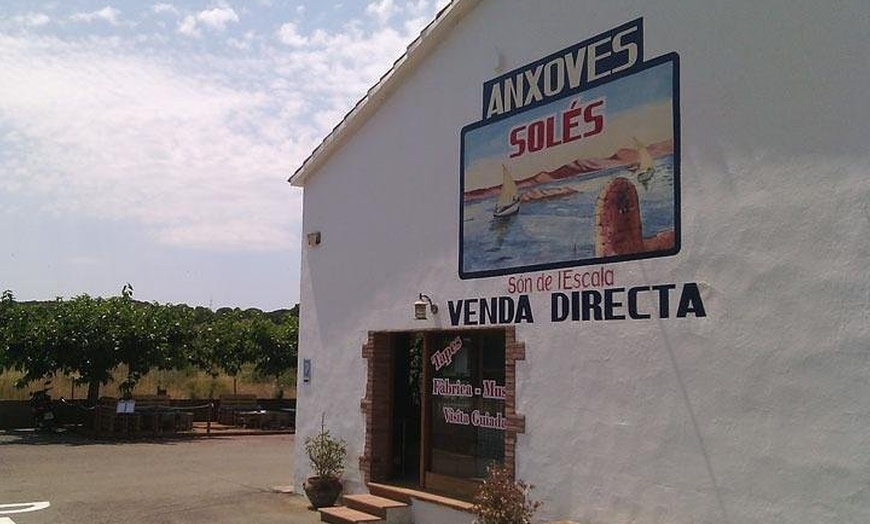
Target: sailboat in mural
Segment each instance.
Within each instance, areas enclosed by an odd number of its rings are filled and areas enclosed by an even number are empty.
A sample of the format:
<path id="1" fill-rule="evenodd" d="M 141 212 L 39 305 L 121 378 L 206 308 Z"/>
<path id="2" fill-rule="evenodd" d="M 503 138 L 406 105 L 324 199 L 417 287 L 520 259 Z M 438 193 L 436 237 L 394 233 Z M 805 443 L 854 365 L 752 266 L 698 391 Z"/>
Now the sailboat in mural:
<path id="1" fill-rule="evenodd" d="M 633 137 L 638 155 L 638 163 L 632 169 L 635 173 L 638 181 L 643 185 L 644 189 L 648 189 L 648 185 L 655 172 L 654 162 L 650 153 L 647 147 L 635 137 Z"/>
<path id="2" fill-rule="evenodd" d="M 502 163 L 503 177 L 503 181 L 497 202 L 493 212 L 493 216 L 498 218 L 511 216 L 515 214 L 519 211 L 520 201 L 518 190 L 514 180 L 506 166 Z"/>

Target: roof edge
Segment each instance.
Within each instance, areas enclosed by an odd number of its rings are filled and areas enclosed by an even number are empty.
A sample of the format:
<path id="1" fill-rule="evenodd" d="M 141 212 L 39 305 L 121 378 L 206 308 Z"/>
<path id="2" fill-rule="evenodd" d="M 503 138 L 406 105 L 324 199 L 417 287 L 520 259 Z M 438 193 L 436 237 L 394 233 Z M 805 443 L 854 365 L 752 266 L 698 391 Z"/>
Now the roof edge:
<path id="1" fill-rule="evenodd" d="M 329 133 L 288 179 L 289 184 L 298 187 L 303 187 L 307 179 L 322 166 L 325 162 L 339 147 L 346 137 L 359 128 L 376 112 L 393 91 L 408 77 L 436 46 L 442 36 L 448 33 L 480 0 L 451 0 L 436 16 L 407 47 L 404 53 L 395 61 L 390 69 L 367 92 Z"/>

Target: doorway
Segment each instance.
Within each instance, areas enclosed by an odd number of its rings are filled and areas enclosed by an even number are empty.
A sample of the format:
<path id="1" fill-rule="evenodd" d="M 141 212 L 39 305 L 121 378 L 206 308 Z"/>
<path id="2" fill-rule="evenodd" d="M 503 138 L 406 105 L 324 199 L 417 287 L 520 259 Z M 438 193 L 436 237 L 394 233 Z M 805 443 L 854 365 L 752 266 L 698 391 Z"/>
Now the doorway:
<path id="1" fill-rule="evenodd" d="M 405 485 L 420 486 L 420 471 L 423 385 L 422 385 L 424 341 L 426 337 L 421 333 L 397 333 L 393 338 L 393 352 L 392 421 L 392 481 Z"/>
<path id="2" fill-rule="evenodd" d="M 468 499 L 484 476 L 488 465 L 493 462 L 505 464 L 510 471 L 514 471 L 516 435 L 524 431 L 524 417 L 515 413 L 515 361 L 525 359 L 525 345 L 516 342 L 514 327 L 493 329 L 437 330 L 415 332 L 373 332 L 363 350 L 363 357 L 367 359 L 367 389 L 362 404 L 366 422 L 366 450 L 359 463 L 365 480 L 398 485 Z"/>

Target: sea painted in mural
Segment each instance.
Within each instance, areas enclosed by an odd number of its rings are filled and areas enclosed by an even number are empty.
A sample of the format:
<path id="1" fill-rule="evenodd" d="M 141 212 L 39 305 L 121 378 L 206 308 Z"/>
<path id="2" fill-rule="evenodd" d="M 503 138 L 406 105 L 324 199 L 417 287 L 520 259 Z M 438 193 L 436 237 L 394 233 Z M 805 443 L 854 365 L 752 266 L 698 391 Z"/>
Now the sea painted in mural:
<path id="1" fill-rule="evenodd" d="M 678 55 L 670 54 L 643 63 L 592 88 L 528 109 L 467 126 L 462 131 L 460 238 L 460 277 L 473 278 L 675 254 L 679 249 L 679 118 Z"/>

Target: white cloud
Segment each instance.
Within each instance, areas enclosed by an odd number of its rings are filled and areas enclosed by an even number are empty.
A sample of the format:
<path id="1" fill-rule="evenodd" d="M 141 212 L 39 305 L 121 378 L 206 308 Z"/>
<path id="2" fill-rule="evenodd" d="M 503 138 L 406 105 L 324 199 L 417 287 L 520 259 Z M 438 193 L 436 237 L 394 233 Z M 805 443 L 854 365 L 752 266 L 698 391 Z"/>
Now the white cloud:
<path id="1" fill-rule="evenodd" d="M 417 24 L 416 20 L 421 19 L 425 21 L 421 27 L 432 20 L 434 14 L 430 0 L 409 0 L 400 5 L 396 4 L 395 0 L 374 0 L 366 6 L 366 13 L 383 25 L 388 24 L 392 18 L 400 17 L 404 19 L 403 24 L 408 25 L 410 22 L 413 26 Z M 438 11 L 445 6 L 450 3 L 450 0 L 439 0 L 434 3 Z"/>
<path id="2" fill-rule="evenodd" d="M 100 10 L 88 13 L 78 13 L 74 14 L 70 17 L 73 21 L 86 22 L 88 23 L 101 20 L 108 22 L 113 25 L 119 25 L 119 21 L 120 11 L 110 6 L 107 6 Z"/>
<path id="3" fill-rule="evenodd" d="M 381 24 L 386 24 L 395 11 L 395 8 L 393 0 L 380 0 L 370 3 L 366 8 L 366 13 L 374 16 Z"/>
<path id="4" fill-rule="evenodd" d="M 104 262 L 104 261 L 99 258 L 87 255 L 78 255 L 70 258 L 68 261 L 69 264 L 80 266 L 90 266 L 94 267 L 99 265 Z"/>
<path id="5" fill-rule="evenodd" d="M 186 36 L 193 37 L 197 37 L 201 35 L 201 33 L 197 27 L 196 17 L 192 15 L 188 15 L 180 22 L 178 28 L 178 32 Z"/>
<path id="6" fill-rule="evenodd" d="M 407 44 L 417 37 L 430 18 L 420 18 L 397 27 L 385 26 L 366 31 L 364 25 L 358 21 L 352 21 L 336 32 L 328 32 L 319 28 L 308 34 L 300 33 L 296 25 L 291 23 L 286 24 L 276 37 L 286 44 L 296 43 L 289 51 L 276 51 L 273 55 L 275 73 L 295 84 L 295 91 L 308 107 L 317 107 L 317 111 L 309 117 L 325 133 L 334 127 L 363 95 L 387 72 L 397 58 L 405 51 Z"/>
<path id="7" fill-rule="evenodd" d="M 232 47 L 241 50 L 246 50 L 251 49 L 253 41 L 259 40 L 257 34 L 253 31 L 246 31 L 242 38 L 238 38 L 232 37 L 227 39 L 227 44 Z"/>
<path id="8" fill-rule="evenodd" d="M 233 22 L 239 22 L 239 18 L 235 11 L 231 8 L 223 7 L 220 7 L 202 11 L 194 15 L 188 15 L 179 23 L 178 32 L 189 37 L 197 37 L 201 36 L 201 32 L 199 28 L 199 24 L 205 25 L 214 30 L 219 32 L 225 30 L 228 23 Z"/>
<path id="9" fill-rule="evenodd" d="M 213 8 L 215 9 L 206 10 L 201 12 L 197 15 L 197 19 L 204 24 L 218 30 L 223 30 L 229 22 L 238 22 L 239 18 L 235 11 L 231 8 Z"/>
<path id="10" fill-rule="evenodd" d="M 416 17 L 422 17 L 420 16 L 430 17 L 431 13 L 430 14 L 429 4 L 428 0 L 419 0 L 416 2 L 410 1 L 407 3 L 406 10 L 410 17 Z"/>
<path id="11" fill-rule="evenodd" d="M 190 247 L 235 250 L 285 250 L 293 246 L 299 230 L 301 195 L 286 184 L 286 178 L 405 50 L 405 46 L 418 35 L 427 20 L 414 18 L 414 22 L 372 27 L 357 19 L 336 30 L 303 32 L 294 22 L 284 23 L 269 42 L 252 31 L 223 41 L 245 53 L 183 54 L 171 48 L 133 50 L 128 40 L 91 37 L 72 43 L 49 37 L 0 35 L 0 63 L 4 64 L 0 82 L 0 215 L 8 214 L 15 201 L 43 202 L 28 212 L 87 217 L 136 224 L 161 243 Z M 179 32 L 190 36 L 211 37 L 217 27 L 198 18 L 209 9 L 180 19 Z M 252 48 L 259 52 L 255 59 L 247 58 Z M 224 14 L 226 25 L 234 21 Z"/>
<path id="12" fill-rule="evenodd" d="M 166 3 L 159 3 L 152 6 L 152 11 L 157 14 L 166 13 L 178 14 L 179 13 L 178 9 L 174 5 Z"/>
<path id="13" fill-rule="evenodd" d="M 12 19 L 17 23 L 31 27 L 37 27 L 47 25 L 52 20 L 49 16 L 43 13 L 28 13 L 28 14 L 16 16 Z"/>
<path id="14" fill-rule="evenodd" d="M 95 295 L 118 294 L 118 282 L 133 280 L 143 297 L 178 302 L 279 307 L 294 299 L 300 245 L 302 192 L 285 183 L 289 175 L 419 34 L 418 17 L 430 20 L 434 12 L 411 16 L 409 0 L 399 2 L 388 25 L 378 25 L 374 17 L 362 13 L 358 20 L 348 20 L 348 9 L 325 7 L 330 20 L 310 19 L 280 1 L 272 11 L 236 8 L 240 21 L 227 20 L 224 33 L 196 18 L 202 11 L 173 0 L 152 0 L 142 4 L 150 17 L 135 34 L 128 12 L 113 15 L 118 24 L 107 38 L 99 16 L 79 18 L 97 23 L 72 28 L 46 7 L 53 20 L 36 30 L 0 31 L 0 225 L 0 238 L 8 252 L 0 264 L 0 274 L 21 297 L 40 298 L 86 292 Z M 263 15 L 296 20 L 293 33 L 308 44 L 292 47 L 279 41 L 280 20 L 255 17 Z M 186 31 L 202 38 L 193 45 L 166 29 L 181 22 L 190 14 Z M 6 19 L 22 28 L 26 6 Z M 260 263 L 277 259 L 289 261 L 278 270 Z M 209 0 L 198 5 L 226 8 L 225 0 Z M 202 271 L 202 263 L 183 260 L 202 261 L 220 271 Z M 212 272 L 224 275 L 217 283 L 208 276 Z M 45 4 L 56 10 L 58 1 Z"/>
<path id="15" fill-rule="evenodd" d="M 292 22 L 288 22 L 281 26 L 278 32 L 278 37 L 281 42 L 287 45 L 295 47 L 300 47 L 305 45 L 308 43 L 308 39 L 298 33 L 296 24 Z"/>
<path id="16" fill-rule="evenodd" d="M 71 45 L 54 39 L 26 40 L 0 36 L 0 62 L 4 63 L 4 75 L 0 75 L 0 113 L 3 125 L 17 130 L 17 136 L 0 135 L 0 150 L 16 147 L 16 155 L 0 155 L 0 191 L 43 196 L 52 206 L 33 213 L 72 213 L 110 221 L 130 221 L 141 224 L 162 242 L 187 246 L 246 250 L 286 249 L 292 239 L 293 207 L 300 199 L 285 182 L 295 159 L 302 160 L 316 133 L 302 122 L 294 126 L 279 121 L 265 92 L 227 87 L 179 73 L 152 59 L 116 54 L 105 41 Z"/>

